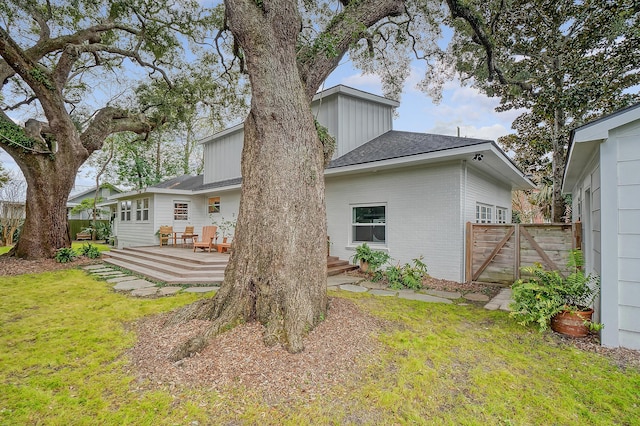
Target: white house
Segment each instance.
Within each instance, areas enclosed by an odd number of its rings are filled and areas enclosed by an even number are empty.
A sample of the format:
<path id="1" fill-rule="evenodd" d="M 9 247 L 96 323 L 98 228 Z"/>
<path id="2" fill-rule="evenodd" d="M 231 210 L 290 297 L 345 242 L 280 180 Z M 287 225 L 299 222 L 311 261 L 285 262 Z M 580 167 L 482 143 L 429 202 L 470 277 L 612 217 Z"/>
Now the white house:
<path id="1" fill-rule="evenodd" d="M 344 86 L 337 86 L 317 94 L 311 104 L 317 118 L 336 139 L 337 147 L 332 161 L 325 173 L 328 234 L 331 241 L 331 254 L 348 260 L 357 245 L 366 242 L 377 249 L 387 251 L 396 261 L 405 262 L 422 255 L 432 276 L 459 281 L 465 280 L 464 262 L 465 222 L 470 221 L 504 223 L 511 222 L 511 190 L 533 188 L 532 184 L 493 141 L 397 131 L 392 130 L 393 112 L 398 102 Z M 139 191 L 119 194 L 117 235 L 118 247 L 158 244 L 155 234 L 160 225 L 171 225 L 179 231 L 189 224 L 197 228 L 237 215 L 240 197 L 241 177 L 240 163 L 243 139 L 243 126 L 238 124 L 203 141 L 205 166 L 204 174 L 199 176 L 182 176 Z"/>
<path id="2" fill-rule="evenodd" d="M 602 334 L 602 345 L 617 347 L 621 346 L 640 350 L 640 103 L 632 106 L 587 124 L 574 130 L 571 136 L 569 153 L 563 183 L 563 192 L 573 194 L 574 220 L 581 220 L 584 229 L 583 249 L 585 255 L 586 271 L 601 275 L 600 319 L 605 325 Z"/>

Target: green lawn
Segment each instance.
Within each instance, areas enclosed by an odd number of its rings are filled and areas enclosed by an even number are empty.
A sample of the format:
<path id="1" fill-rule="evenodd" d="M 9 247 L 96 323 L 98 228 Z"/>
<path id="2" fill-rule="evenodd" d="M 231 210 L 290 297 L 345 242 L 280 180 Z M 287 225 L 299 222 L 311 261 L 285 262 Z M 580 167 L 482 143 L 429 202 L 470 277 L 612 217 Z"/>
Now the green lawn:
<path id="1" fill-rule="evenodd" d="M 476 424 L 526 425 L 531 424 L 639 424 L 640 396 L 640 371 L 623 371 L 601 356 L 561 345 L 550 335 L 519 327 L 505 313 L 487 311 L 477 307 L 420 303 L 392 298 L 377 298 L 366 295 L 347 295 L 365 310 L 396 324 L 379 336 L 384 351 L 369 361 L 361 377 L 313 400 L 301 400 L 273 405 L 237 388 L 219 393 L 204 389 L 182 389 L 171 393 L 165 388 L 143 391 L 127 368 L 125 352 L 136 340 L 128 324 L 141 317 L 168 310 L 195 300 L 198 296 L 185 294 L 153 300 L 136 299 L 111 292 L 107 283 L 95 280 L 78 269 L 56 272 L 0 278 L 0 424 L 101 425 L 222 424 Z"/>
<path id="2" fill-rule="evenodd" d="M 100 243 L 86 242 L 73 242 L 72 244 L 72 248 L 77 251 L 79 249 L 85 244 L 90 243 L 96 246 L 100 252 L 107 251 L 111 250 L 111 246 L 107 244 Z M 11 248 L 13 246 L 1 246 L 0 249 L 0 255 L 7 253 Z"/>

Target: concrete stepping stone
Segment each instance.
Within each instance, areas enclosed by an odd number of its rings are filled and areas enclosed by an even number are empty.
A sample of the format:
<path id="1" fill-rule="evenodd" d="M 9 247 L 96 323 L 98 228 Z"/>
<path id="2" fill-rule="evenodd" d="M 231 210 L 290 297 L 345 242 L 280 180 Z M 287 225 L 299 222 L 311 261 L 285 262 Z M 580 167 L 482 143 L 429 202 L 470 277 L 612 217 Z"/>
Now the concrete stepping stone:
<path id="1" fill-rule="evenodd" d="M 343 284 L 338 287 L 342 290 L 357 293 L 361 293 L 366 292 L 369 290 L 366 288 L 358 285 L 348 284 Z"/>
<path id="2" fill-rule="evenodd" d="M 485 302 L 489 301 L 489 297 L 487 295 L 479 293 L 469 293 L 464 295 L 464 298 L 471 301 Z"/>
<path id="3" fill-rule="evenodd" d="M 427 294 L 433 296 L 450 299 L 459 299 L 463 295 L 459 292 L 454 292 L 438 290 L 432 290 L 428 289 L 423 292 Z"/>
<path id="4" fill-rule="evenodd" d="M 512 302 L 511 293 L 511 288 L 504 288 L 490 301 L 484 307 L 489 310 L 495 310 L 500 309 L 506 311 L 511 311 L 509 306 Z"/>
<path id="5" fill-rule="evenodd" d="M 153 296 L 157 294 L 158 292 L 158 288 L 156 287 L 146 287 L 144 288 L 140 288 L 132 291 L 131 294 L 132 296 L 139 297 Z"/>
<path id="6" fill-rule="evenodd" d="M 134 290 L 149 287 L 155 287 L 154 283 L 145 280 L 139 279 L 125 281 L 117 283 L 114 287 L 115 290 Z"/>
<path id="7" fill-rule="evenodd" d="M 190 287 L 183 290 L 186 292 L 193 293 L 197 293 L 216 292 L 218 291 L 219 287 Z"/>
<path id="8" fill-rule="evenodd" d="M 105 268 L 104 264 L 94 264 L 92 265 L 85 266 L 81 269 L 85 270 L 90 271 L 98 269 L 101 269 Z"/>
<path id="9" fill-rule="evenodd" d="M 176 294 L 182 290 L 182 287 L 173 286 L 169 286 L 167 287 L 163 287 L 159 288 L 158 293 L 159 295 L 163 296 Z"/>
<path id="10" fill-rule="evenodd" d="M 122 275 L 124 276 L 116 277 L 112 277 L 107 279 L 106 281 L 109 283 L 117 283 L 127 281 L 131 281 L 139 278 L 135 277 L 137 276 L 132 276 Z"/>
<path id="11" fill-rule="evenodd" d="M 116 270 L 111 270 L 109 271 L 105 271 L 93 273 L 95 275 L 102 277 L 121 276 L 125 275 L 120 271 Z"/>
<path id="12" fill-rule="evenodd" d="M 92 274 L 99 274 L 105 272 L 113 271 L 115 270 L 109 267 L 103 267 L 99 269 L 95 269 L 88 271 Z"/>
<path id="13" fill-rule="evenodd" d="M 449 299 L 428 295 L 426 294 L 416 293 L 412 291 L 400 291 L 398 295 L 399 298 L 410 300 L 416 300 L 424 302 L 452 304 L 453 302 Z"/>
<path id="14" fill-rule="evenodd" d="M 365 287 L 371 290 L 375 289 L 376 290 L 386 290 L 387 288 L 386 284 L 385 284 L 378 282 L 364 281 L 357 284 L 364 287 Z"/>
<path id="15" fill-rule="evenodd" d="M 381 289 L 373 289 L 368 292 L 373 295 L 387 297 L 391 296 L 392 297 L 397 295 L 396 291 L 385 290 Z"/>
<path id="16" fill-rule="evenodd" d="M 334 275 L 336 276 L 331 276 L 327 277 L 327 285 L 330 286 L 338 286 L 344 284 L 354 284 L 359 282 L 362 281 L 362 278 L 346 276 L 347 275 Z"/>

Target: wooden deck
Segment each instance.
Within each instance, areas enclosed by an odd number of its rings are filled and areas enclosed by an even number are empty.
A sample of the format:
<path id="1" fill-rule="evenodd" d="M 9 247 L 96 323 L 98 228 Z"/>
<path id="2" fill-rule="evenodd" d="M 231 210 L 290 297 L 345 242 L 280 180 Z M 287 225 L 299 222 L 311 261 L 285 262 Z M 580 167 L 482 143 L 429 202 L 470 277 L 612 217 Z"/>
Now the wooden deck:
<path id="1" fill-rule="evenodd" d="M 103 253 L 105 263 L 120 267 L 154 280 L 170 284 L 220 284 L 224 278 L 224 271 L 228 262 L 229 254 L 223 253 L 199 251 L 195 252 L 190 248 L 150 246 L 132 248 L 116 249 Z M 336 257 L 328 257 L 327 261 L 328 275 L 335 275 L 358 268 Z"/>

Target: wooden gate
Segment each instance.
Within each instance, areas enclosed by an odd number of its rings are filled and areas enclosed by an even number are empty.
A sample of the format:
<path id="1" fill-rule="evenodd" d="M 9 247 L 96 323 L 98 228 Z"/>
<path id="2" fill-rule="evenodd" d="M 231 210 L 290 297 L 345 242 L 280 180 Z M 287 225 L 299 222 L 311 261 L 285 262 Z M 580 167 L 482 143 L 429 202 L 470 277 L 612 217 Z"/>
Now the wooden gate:
<path id="1" fill-rule="evenodd" d="M 474 281 L 510 285 L 523 274 L 520 268 L 540 263 L 546 269 L 560 271 L 563 275 L 567 273 L 566 268 L 569 252 L 573 249 L 580 246 L 580 223 L 570 224 L 478 224 L 468 222 L 466 230 L 466 282 Z"/>

